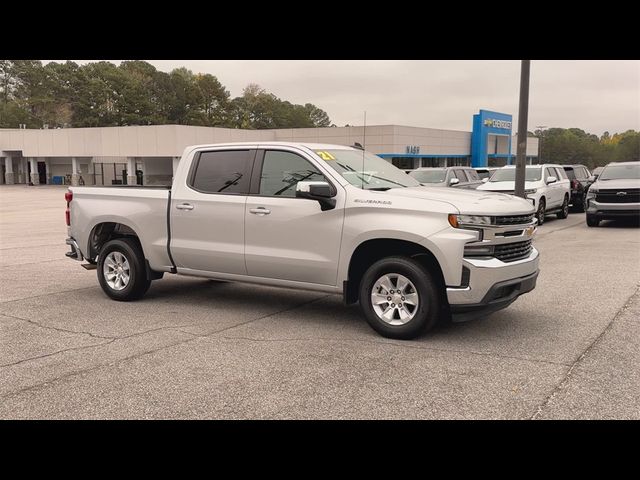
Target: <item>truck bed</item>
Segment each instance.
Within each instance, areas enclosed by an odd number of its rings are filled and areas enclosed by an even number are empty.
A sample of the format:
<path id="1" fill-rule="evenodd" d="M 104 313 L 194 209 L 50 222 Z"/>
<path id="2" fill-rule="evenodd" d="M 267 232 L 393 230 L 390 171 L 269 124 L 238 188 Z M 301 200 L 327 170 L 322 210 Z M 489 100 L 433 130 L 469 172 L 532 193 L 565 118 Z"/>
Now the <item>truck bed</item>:
<path id="1" fill-rule="evenodd" d="M 172 187 L 161 186 L 117 185 L 118 186 L 75 186 L 68 188 L 73 194 L 71 205 L 71 233 L 78 243 L 84 256 L 88 256 L 90 239 L 94 228 L 100 223 L 115 223 L 123 225 L 134 231 L 139 238 L 146 256 L 152 268 L 162 271 L 171 267 L 167 249 L 168 237 L 167 211 Z"/>

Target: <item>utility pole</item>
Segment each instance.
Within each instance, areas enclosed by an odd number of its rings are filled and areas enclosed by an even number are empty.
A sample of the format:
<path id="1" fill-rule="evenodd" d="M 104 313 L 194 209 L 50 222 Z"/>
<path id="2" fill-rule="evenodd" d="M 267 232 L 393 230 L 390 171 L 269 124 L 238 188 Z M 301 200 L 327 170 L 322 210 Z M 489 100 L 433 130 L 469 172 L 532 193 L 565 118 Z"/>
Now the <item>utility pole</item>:
<path id="1" fill-rule="evenodd" d="M 547 126 L 543 125 L 539 126 L 536 126 L 536 129 L 541 132 L 540 133 L 538 137 L 539 142 L 538 147 L 538 164 L 541 164 L 543 160 L 542 153 L 542 147 L 544 130 L 548 128 Z"/>
<path id="2" fill-rule="evenodd" d="M 521 60 L 521 67 L 520 92 L 518 121 L 517 144 L 516 164 L 515 187 L 515 195 L 524 198 L 525 175 L 527 135 L 528 108 L 529 92 L 530 60 Z"/>

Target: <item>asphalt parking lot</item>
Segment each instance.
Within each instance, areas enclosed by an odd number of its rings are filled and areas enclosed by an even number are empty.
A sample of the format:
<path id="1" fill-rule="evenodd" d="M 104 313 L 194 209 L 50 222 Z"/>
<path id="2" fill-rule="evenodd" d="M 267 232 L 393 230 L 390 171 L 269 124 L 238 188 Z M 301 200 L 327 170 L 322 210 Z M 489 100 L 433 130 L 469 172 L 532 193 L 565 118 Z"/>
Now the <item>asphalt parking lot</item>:
<path id="1" fill-rule="evenodd" d="M 0 191 L 0 418 L 243 418 L 270 419 L 342 418 L 593 419 L 640 419 L 640 227 L 630 224 L 603 221 L 601 228 L 586 228 L 584 214 L 572 214 L 565 220 L 550 219 L 540 228 L 535 244 L 541 253 L 541 271 L 537 288 L 503 311 L 478 321 L 445 326 L 414 342 L 383 339 L 367 326 L 357 307 L 344 307 L 337 296 L 171 276 L 153 284 L 144 300 L 128 304 L 111 301 L 100 291 L 95 272 L 82 269 L 79 263 L 65 258 L 64 187 L 1 186 Z"/>

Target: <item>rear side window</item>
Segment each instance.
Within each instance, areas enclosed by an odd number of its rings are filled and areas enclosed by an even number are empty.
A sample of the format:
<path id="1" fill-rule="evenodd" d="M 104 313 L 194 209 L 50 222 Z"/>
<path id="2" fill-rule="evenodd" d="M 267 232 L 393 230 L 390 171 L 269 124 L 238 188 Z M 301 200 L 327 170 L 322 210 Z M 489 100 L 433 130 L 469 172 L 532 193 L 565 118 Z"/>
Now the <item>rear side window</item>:
<path id="1" fill-rule="evenodd" d="M 588 178 L 588 175 L 586 170 L 584 167 L 580 167 L 576 169 L 576 177 L 580 179 L 584 179 Z"/>
<path id="2" fill-rule="evenodd" d="M 199 191 L 205 193 L 240 194 L 249 194 L 251 172 L 255 151 L 251 150 L 234 150 L 232 151 L 223 151 L 201 152 L 196 167 L 191 179 L 190 186 Z"/>
<path id="3" fill-rule="evenodd" d="M 557 172 L 557 176 L 558 180 L 568 179 L 567 175 L 562 167 L 556 167 L 555 169 Z"/>
<path id="4" fill-rule="evenodd" d="M 476 171 L 474 170 L 466 170 L 466 173 L 469 178 L 470 181 L 479 181 L 480 179 Z"/>
<path id="5" fill-rule="evenodd" d="M 454 172 L 455 176 L 458 178 L 460 182 L 467 182 L 468 180 L 466 176 L 464 171 L 459 169 L 455 169 Z"/>
<path id="6" fill-rule="evenodd" d="M 575 179 L 576 177 L 576 172 L 574 168 L 565 168 L 564 170 L 566 174 L 569 179 Z"/>
<path id="7" fill-rule="evenodd" d="M 549 177 L 553 176 L 556 177 L 557 177 L 557 175 L 554 168 L 548 167 L 546 168 L 545 169 L 545 180 Z"/>

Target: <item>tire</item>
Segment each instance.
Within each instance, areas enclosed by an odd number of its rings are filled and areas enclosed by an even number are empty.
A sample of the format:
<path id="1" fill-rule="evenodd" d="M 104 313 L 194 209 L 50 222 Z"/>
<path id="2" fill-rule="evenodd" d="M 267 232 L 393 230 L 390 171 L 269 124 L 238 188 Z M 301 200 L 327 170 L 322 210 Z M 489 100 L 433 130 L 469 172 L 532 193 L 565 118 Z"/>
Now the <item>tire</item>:
<path id="1" fill-rule="evenodd" d="M 433 274 L 415 260 L 407 257 L 393 256 L 379 260 L 369 267 L 362 278 L 359 289 L 360 306 L 369 325 L 377 332 L 384 337 L 397 339 L 412 339 L 434 327 L 438 321 L 441 310 L 441 299 L 438 284 Z M 383 302 L 375 306 L 372 300 L 374 294 Z M 414 304 L 408 303 L 402 304 L 411 294 Z M 389 315 L 386 320 L 381 317 L 377 311 Z M 387 289 L 381 284 L 387 284 Z M 407 286 L 402 290 L 402 284 Z M 386 277 L 386 281 L 380 281 Z M 401 291 L 396 287 L 401 287 Z M 389 293 L 394 290 L 394 294 Z"/>
<path id="2" fill-rule="evenodd" d="M 586 220 L 587 226 L 592 227 L 598 227 L 600 222 L 600 220 L 598 220 L 596 216 L 588 214 L 586 216 Z"/>
<path id="3" fill-rule="evenodd" d="M 150 287 L 151 281 L 147 279 L 146 271 L 144 265 L 144 255 L 138 242 L 130 238 L 122 238 L 109 241 L 102 248 L 99 255 L 97 269 L 98 280 L 104 292 L 111 298 L 118 301 L 128 301 L 140 299 Z M 121 271 L 116 265 L 123 265 Z M 128 281 L 126 278 L 128 272 Z"/>
<path id="4" fill-rule="evenodd" d="M 544 223 L 545 217 L 545 213 L 546 203 L 544 198 L 541 198 L 539 202 L 538 209 L 536 213 L 536 217 L 538 221 L 538 226 L 540 226 Z"/>
<path id="5" fill-rule="evenodd" d="M 565 195 L 563 203 L 561 209 L 556 215 L 558 219 L 565 219 L 568 217 L 569 213 L 569 203 L 568 196 Z"/>

